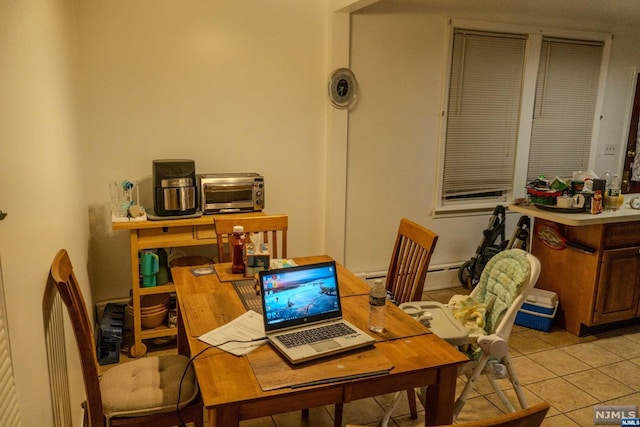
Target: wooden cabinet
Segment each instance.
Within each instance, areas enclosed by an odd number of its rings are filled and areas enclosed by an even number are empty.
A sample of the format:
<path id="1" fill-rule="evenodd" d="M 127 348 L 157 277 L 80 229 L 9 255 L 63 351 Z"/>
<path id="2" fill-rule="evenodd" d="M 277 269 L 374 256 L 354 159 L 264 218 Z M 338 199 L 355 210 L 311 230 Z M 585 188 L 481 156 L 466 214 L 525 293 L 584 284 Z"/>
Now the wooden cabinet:
<path id="1" fill-rule="evenodd" d="M 611 249 L 604 249 L 600 274 L 597 284 L 597 293 L 596 304 L 593 319 L 594 324 L 600 324 L 629 319 L 635 317 L 639 314 L 640 289 L 640 246 L 634 246 L 629 248 Z"/>
<path id="2" fill-rule="evenodd" d="M 556 292 L 561 303 L 556 317 L 557 324 L 576 335 L 580 335 L 584 326 L 589 327 L 630 319 L 640 316 L 640 221 L 634 221 L 610 224 L 604 223 L 579 226 L 571 226 L 540 218 L 536 218 L 534 222 L 532 244 L 532 253 L 540 259 L 542 268 L 536 287 Z M 587 253 L 571 248 L 558 250 L 548 247 L 538 237 L 538 232 L 543 227 L 552 227 L 569 240 L 594 248 L 594 253 Z"/>
<path id="3" fill-rule="evenodd" d="M 204 245 L 213 245 L 217 243 L 214 224 L 216 215 L 204 215 L 198 218 L 192 218 L 152 221 L 113 222 L 111 227 L 115 230 L 129 230 L 130 236 L 131 277 L 133 307 L 134 343 L 130 350 L 131 357 L 143 357 L 148 349 L 142 340 L 177 335 L 177 328 L 143 329 L 140 316 L 140 300 L 142 296 L 163 293 L 175 293 L 175 287 L 173 283 L 152 287 L 141 287 L 139 280 L 139 252 L 149 249 L 182 247 Z M 252 213 L 225 214 L 225 216 L 243 217 L 260 215 L 264 214 L 256 212 Z M 212 250 L 212 257 L 217 251 Z"/>

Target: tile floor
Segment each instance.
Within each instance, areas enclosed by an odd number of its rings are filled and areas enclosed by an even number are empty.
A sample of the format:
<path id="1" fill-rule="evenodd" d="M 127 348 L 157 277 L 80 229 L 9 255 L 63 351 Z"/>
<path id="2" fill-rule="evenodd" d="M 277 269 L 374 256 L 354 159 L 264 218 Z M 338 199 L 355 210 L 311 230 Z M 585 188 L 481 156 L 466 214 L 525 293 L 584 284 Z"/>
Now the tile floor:
<path id="1" fill-rule="evenodd" d="M 617 405 L 640 405 L 640 325 L 610 331 L 582 337 L 577 337 L 557 328 L 547 333 L 515 325 L 511 335 L 510 346 L 512 360 L 530 404 L 545 400 L 551 407 L 542 426 L 593 426 L 594 405 L 606 403 Z M 299 411 L 242 422 L 241 427 L 295 427 L 299 426 L 328 427 L 333 426 L 333 406 L 311 408 L 309 419 L 302 419 Z M 505 412 L 504 407 L 485 378 L 481 377 L 456 422 L 487 418 Z M 392 395 L 382 396 L 352 402 L 344 406 L 343 423 L 377 426 L 391 401 Z M 389 423 L 390 427 L 413 427 L 424 426 L 423 413 L 415 421 L 409 418 L 404 396 Z M 423 299 L 447 302 L 454 293 L 466 293 L 465 288 L 454 288 L 439 291 L 425 292 Z M 499 380 L 510 400 L 517 407 L 515 393 L 507 380 Z M 464 380 L 458 379 L 458 394 L 464 386 Z"/>

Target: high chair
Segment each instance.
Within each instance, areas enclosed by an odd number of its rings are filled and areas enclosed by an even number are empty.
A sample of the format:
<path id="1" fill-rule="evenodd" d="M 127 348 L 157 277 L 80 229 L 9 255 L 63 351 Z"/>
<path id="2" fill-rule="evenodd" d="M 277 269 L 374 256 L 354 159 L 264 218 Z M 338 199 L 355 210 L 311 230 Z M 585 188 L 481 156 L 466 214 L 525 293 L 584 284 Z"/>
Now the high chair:
<path id="1" fill-rule="evenodd" d="M 449 305 L 455 317 L 464 322 L 469 322 L 469 302 L 485 307 L 484 326 L 478 329 L 470 328 L 468 351 L 472 351 L 470 363 L 464 366 L 462 372 L 467 376 L 468 380 L 454 407 L 454 419 L 460 413 L 478 377 L 484 375 L 496 392 L 500 399 L 510 412 L 516 411 L 495 380 L 495 376 L 506 376 L 513 386 L 522 409 L 529 406 L 510 358 L 508 341 L 518 311 L 535 285 L 540 273 L 540 262 L 535 256 L 519 249 L 511 249 L 498 254 L 491 259 L 485 268 L 478 284 L 471 293 L 465 303 L 462 298 L 452 299 Z"/>
<path id="2" fill-rule="evenodd" d="M 466 327 L 469 335 L 460 349 L 469 355 L 471 361 L 460 368 L 460 375 L 466 375 L 468 380 L 454 407 L 454 420 L 461 411 L 469 394 L 480 375 L 484 375 L 510 413 L 516 411 L 495 380 L 495 376 L 506 377 L 513 386 L 521 407 L 526 408 L 528 404 L 509 355 L 508 340 L 518 311 L 537 281 L 540 271 L 540 262 L 536 257 L 520 249 L 511 249 L 500 252 L 489 261 L 483 271 L 478 284 L 468 296 L 457 295 L 452 298 L 448 305 L 452 315 Z M 397 393 L 391 407 L 386 413 L 380 425 L 386 426 L 400 397 Z M 424 401 L 424 388 L 420 392 L 422 405 L 430 404 Z M 438 334 L 436 329 L 431 331 Z"/>

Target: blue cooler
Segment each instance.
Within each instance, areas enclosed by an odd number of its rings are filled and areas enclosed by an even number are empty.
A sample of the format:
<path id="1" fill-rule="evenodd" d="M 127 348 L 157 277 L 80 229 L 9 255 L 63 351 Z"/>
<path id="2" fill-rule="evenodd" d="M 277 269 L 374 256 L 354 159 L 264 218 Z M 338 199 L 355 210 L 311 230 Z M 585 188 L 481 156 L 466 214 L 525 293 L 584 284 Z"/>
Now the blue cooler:
<path id="1" fill-rule="evenodd" d="M 542 331 L 550 331 L 556 314 L 559 302 L 556 292 L 533 288 L 529 295 L 516 315 L 515 324 Z"/>

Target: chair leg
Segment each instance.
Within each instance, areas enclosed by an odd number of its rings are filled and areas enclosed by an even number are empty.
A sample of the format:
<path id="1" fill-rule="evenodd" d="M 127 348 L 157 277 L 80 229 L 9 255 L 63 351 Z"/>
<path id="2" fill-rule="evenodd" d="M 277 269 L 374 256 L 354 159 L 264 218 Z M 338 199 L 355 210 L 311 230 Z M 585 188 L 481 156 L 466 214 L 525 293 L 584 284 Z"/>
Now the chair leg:
<path id="1" fill-rule="evenodd" d="M 336 403 L 334 406 L 334 427 L 342 427 L 343 406 L 343 403 Z"/>
<path id="2" fill-rule="evenodd" d="M 482 372 L 486 365 L 489 359 L 489 354 L 483 353 L 478 361 L 461 394 L 456 400 L 454 407 L 454 420 L 458 416 L 465 404 L 467 398 L 469 394 L 472 390 L 476 381 Z"/>
<path id="3" fill-rule="evenodd" d="M 502 360 L 502 364 L 506 367 L 510 381 L 513 386 L 519 401 L 521 408 L 524 409 L 529 406 L 526 397 L 522 388 L 517 374 L 511 362 L 510 355 L 505 355 Z"/>
<path id="4" fill-rule="evenodd" d="M 490 373 L 485 374 L 488 381 L 502 402 L 506 407 L 509 412 L 515 412 L 515 409 L 500 387 L 497 383 L 495 379 Z"/>
<path id="5" fill-rule="evenodd" d="M 309 409 L 307 408 L 301 410 L 301 414 L 302 418 L 308 418 L 309 416 Z"/>
<path id="6" fill-rule="evenodd" d="M 408 406 L 409 404 L 410 412 L 410 418 L 413 419 L 417 419 L 417 414 L 416 395 L 415 390 L 412 388 L 407 390 Z"/>
<path id="7" fill-rule="evenodd" d="M 389 421 L 393 412 L 397 406 L 402 396 L 402 392 L 396 392 L 396 393 L 393 398 L 392 402 L 389 408 L 385 413 L 382 420 L 379 425 L 381 427 L 387 427 Z"/>

